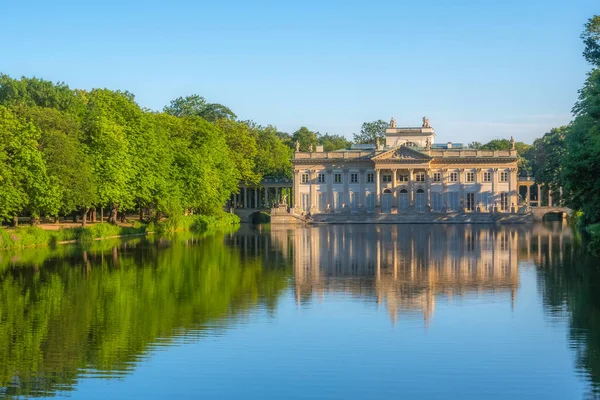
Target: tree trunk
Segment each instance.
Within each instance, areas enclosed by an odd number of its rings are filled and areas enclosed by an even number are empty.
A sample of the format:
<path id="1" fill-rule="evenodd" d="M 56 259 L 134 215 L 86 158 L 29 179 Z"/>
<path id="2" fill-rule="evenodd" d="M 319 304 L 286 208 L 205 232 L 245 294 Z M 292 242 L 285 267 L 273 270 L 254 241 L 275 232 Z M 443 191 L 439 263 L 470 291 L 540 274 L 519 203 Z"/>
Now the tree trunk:
<path id="1" fill-rule="evenodd" d="M 84 207 L 82 210 L 82 225 L 84 228 L 87 224 L 87 216 L 89 209 L 88 207 Z"/>
<path id="2" fill-rule="evenodd" d="M 104 208 L 105 207 L 101 206 L 100 211 L 100 222 L 103 223 L 104 221 L 104 215 L 103 210 L 104 212 Z"/>
<path id="3" fill-rule="evenodd" d="M 91 209 L 90 214 L 90 222 L 96 222 L 96 208 L 92 208 L 94 209 Z"/>
<path id="4" fill-rule="evenodd" d="M 13 217 L 13 224 L 12 222 L 13 227 L 18 227 L 19 225 L 18 216 L 16 215 L 14 216 Z"/>
<path id="5" fill-rule="evenodd" d="M 108 222 L 112 224 L 117 224 L 118 220 L 117 218 L 118 216 L 118 205 L 116 204 L 115 203 L 112 207 L 110 215 L 109 214 Z"/>
<path id="6" fill-rule="evenodd" d="M 139 212 L 139 221 L 143 221 L 144 217 L 144 208 L 140 207 Z"/>

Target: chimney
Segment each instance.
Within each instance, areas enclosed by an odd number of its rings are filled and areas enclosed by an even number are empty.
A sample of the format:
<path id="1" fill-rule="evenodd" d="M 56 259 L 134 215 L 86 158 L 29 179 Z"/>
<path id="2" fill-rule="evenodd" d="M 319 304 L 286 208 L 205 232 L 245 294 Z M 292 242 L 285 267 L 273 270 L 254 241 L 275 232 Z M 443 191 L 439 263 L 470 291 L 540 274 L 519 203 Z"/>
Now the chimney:
<path id="1" fill-rule="evenodd" d="M 450 149 L 452 148 L 452 142 L 448 142 L 447 144 L 447 148 Z"/>

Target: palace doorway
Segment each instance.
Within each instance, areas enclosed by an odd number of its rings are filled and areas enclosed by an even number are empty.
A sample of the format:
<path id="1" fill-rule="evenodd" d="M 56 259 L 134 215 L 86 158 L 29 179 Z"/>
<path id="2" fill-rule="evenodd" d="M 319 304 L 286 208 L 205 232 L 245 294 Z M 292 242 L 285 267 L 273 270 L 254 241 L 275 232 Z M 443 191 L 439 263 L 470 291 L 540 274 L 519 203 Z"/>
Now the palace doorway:
<path id="1" fill-rule="evenodd" d="M 423 189 L 418 189 L 415 195 L 415 199 L 416 211 L 422 212 L 425 211 L 426 206 L 426 202 L 425 193 Z"/>
<path id="2" fill-rule="evenodd" d="M 382 197 L 382 209 L 381 207 L 382 212 L 389 213 L 391 212 L 393 196 L 391 190 L 386 188 L 383 192 Z"/>
<path id="3" fill-rule="evenodd" d="M 405 189 L 401 189 L 399 193 L 399 207 L 400 211 L 408 211 L 409 207 L 409 195 L 407 190 Z"/>

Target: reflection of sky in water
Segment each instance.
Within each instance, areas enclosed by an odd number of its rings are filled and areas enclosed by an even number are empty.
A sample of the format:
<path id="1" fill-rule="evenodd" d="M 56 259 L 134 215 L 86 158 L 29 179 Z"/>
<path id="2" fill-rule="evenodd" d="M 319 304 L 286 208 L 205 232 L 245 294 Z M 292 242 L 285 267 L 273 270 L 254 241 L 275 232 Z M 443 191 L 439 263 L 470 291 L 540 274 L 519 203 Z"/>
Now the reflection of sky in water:
<path id="1" fill-rule="evenodd" d="M 549 311 L 549 299 L 555 291 L 565 298 L 560 282 L 550 279 L 560 271 L 559 260 L 582 260 L 572 248 L 572 235 L 554 228 L 551 232 L 540 225 L 497 228 L 449 226 L 396 227 L 340 226 L 305 229 L 267 231 L 263 233 L 243 229 L 225 240 L 228 249 L 240 255 L 245 263 L 260 259 L 265 269 L 290 268 L 289 282 L 272 310 L 259 301 L 254 306 L 215 322 L 210 330 L 184 330 L 151 346 L 148 353 L 131 371 L 115 379 L 98 379 L 97 375 L 83 376 L 72 392 L 60 392 L 74 398 L 341 398 L 538 398 L 551 399 L 580 398 L 589 390 L 586 382 L 589 371 L 575 367 L 576 355 L 570 346 L 585 344 L 570 339 L 570 313 Z M 188 251 L 200 250 L 191 245 Z"/>

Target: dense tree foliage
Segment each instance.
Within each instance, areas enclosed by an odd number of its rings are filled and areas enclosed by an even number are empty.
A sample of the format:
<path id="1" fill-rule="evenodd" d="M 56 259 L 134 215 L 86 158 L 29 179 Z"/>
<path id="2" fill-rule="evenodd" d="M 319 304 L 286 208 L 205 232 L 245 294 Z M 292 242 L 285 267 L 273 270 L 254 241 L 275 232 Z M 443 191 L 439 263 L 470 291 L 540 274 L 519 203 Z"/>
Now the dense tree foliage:
<path id="1" fill-rule="evenodd" d="M 169 106 L 164 107 L 163 111 L 168 114 L 179 117 L 186 116 L 199 116 L 210 122 L 214 122 L 220 119 L 229 119 L 234 120 L 238 117 L 227 107 L 217 103 L 208 103 L 204 97 L 195 94 L 193 95 L 184 97 L 180 97 L 172 101 Z"/>
<path id="2" fill-rule="evenodd" d="M 564 204 L 574 209 L 583 211 L 583 221 L 588 224 L 600 222 L 600 16 L 595 16 L 586 23 L 582 37 L 585 46 L 584 57 L 593 67 L 579 93 L 579 98 L 573 109 L 574 119 L 569 126 L 554 129 L 534 142 L 536 165 L 536 180 L 547 184 L 554 189 L 562 188 Z"/>
<path id="3" fill-rule="evenodd" d="M 389 124 L 381 119 L 380 120 L 368 122 L 363 122 L 360 133 L 354 135 L 354 142 L 360 144 L 378 144 L 385 141 L 385 131 Z"/>
<path id="4" fill-rule="evenodd" d="M 194 95 L 175 99 L 161 114 L 143 109 L 135 102 L 132 93 L 105 89 L 73 90 L 63 83 L 54 83 L 35 78 L 14 79 L 0 74 L 0 221 L 16 220 L 18 215 L 31 216 L 35 222 L 41 216 L 55 217 L 75 212 L 84 216 L 95 208 L 110 209 L 109 221 L 116 222 L 120 212 L 142 210 L 153 210 L 159 216 L 191 211 L 209 215 L 219 212 L 230 195 L 237 191 L 240 182 L 258 185 L 263 177 L 291 177 L 291 156 L 294 145 L 291 135 L 277 131 L 273 126 L 262 127 L 250 121 L 237 121 L 234 113 L 224 105 L 208 103 L 202 96 Z M 319 136 L 319 140 L 326 141 L 329 148 L 343 147 L 348 143 L 336 135 Z"/>

